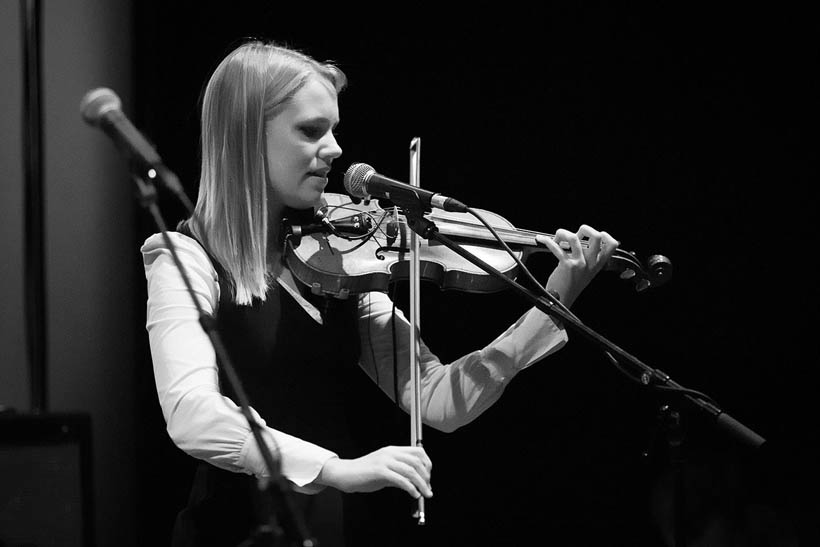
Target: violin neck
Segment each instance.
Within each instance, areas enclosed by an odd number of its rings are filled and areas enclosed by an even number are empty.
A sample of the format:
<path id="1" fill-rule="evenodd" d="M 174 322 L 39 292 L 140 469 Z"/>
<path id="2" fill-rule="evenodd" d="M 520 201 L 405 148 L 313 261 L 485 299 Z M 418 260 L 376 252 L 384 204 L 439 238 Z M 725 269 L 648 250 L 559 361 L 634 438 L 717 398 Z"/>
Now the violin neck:
<path id="1" fill-rule="evenodd" d="M 479 244 L 483 242 L 492 243 L 497 241 L 495 237 L 484 225 L 469 221 L 455 220 L 447 217 L 447 221 L 437 224 L 438 232 L 455 240 L 468 241 Z M 548 251 L 547 247 L 537 242 L 536 236 L 541 235 L 549 237 L 554 237 L 550 234 L 521 229 L 492 226 L 501 239 L 510 247 L 529 252 Z M 430 219 L 435 220 L 435 215 Z"/>

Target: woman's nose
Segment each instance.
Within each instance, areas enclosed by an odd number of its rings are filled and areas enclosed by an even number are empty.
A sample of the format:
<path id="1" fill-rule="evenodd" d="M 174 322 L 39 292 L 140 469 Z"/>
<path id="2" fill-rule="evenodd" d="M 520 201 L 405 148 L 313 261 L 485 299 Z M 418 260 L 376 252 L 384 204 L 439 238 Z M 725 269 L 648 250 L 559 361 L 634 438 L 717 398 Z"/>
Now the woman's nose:
<path id="1" fill-rule="evenodd" d="M 334 135 L 330 134 L 328 138 L 326 145 L 321 148 L 320 152 L 320 158 L 326 161 L 335 159 L 342 155 L 342 150 L 336 139 Z"/>

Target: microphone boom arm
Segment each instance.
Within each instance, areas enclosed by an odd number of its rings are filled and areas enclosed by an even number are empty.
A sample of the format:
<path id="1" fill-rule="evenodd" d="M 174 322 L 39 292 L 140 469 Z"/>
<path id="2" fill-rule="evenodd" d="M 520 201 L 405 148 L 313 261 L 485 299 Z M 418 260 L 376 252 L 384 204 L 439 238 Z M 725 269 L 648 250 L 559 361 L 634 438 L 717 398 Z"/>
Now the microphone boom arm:
<path id="1" fill-rule="evenodd" d="M 407 214 L 408 227 L 423 238 L 435 240 L 495 277 L 503 281 L 542 312 L 570 327 L 601 348 L 610 359 L 616 361 L 613 353 L 639 370 L 640 383 L 648 387 L 679 394 L 696 408 L 712 418 L 716 427 L 741 444 L 756 449 L 765 443 L 765 439 L 718 407 L 713 400 L 699 392 L 685 388 L 671 379 L 666 373 L 647 365 L 584 324 L 573 314 L 560 305 L 543 296 L 536 295 L 440 233 L 433 222 L 420 214 L 408 209 Z"/>

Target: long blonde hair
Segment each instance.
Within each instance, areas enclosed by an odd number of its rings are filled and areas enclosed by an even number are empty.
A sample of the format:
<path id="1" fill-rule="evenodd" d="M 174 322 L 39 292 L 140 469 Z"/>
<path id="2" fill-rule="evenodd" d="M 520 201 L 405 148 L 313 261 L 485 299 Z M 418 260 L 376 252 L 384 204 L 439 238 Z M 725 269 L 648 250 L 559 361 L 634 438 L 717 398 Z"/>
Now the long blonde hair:
<path id="1" fill-rule="evenodd" d="M 202 109 L 202 157 L 199 193 L 193 216 L 184 224 L 220 264 L 229 278 L 235 304 L 250 305 L 255 297 L 264 300 L 269 283 L 267 253 L 269 235 L 268 202 L 268 187 L 266 175 L 265 123 L 277 114 L 306 82 L 309 77 L 318 76 L 328 81 L 338 94 L 346 84 L 346 76 L 332 63 L 321 63 L 298 51 L 270 43 L 256 41 L 242 44 L 225 57 L 215 70 L 205 90 Z"/>

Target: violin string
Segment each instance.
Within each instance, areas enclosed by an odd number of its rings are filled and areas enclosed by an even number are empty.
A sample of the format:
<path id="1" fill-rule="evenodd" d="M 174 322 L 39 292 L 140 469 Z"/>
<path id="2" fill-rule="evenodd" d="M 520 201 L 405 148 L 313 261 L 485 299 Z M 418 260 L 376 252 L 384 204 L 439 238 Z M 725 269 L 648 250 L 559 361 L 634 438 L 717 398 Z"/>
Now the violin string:
<path id="1" fill-rule="evenodd" d="M 373 219 L 378 227 L 383 223 L 385 218 L 391 214 L 387 211 L 383 211 L 377 222 L 374 214 L 367 212 L 362 212 L 361 210 L 341 204 L 334 207 L 334 209 L 341 209 L 351 211 L 357 214 L 364 214 Z M 518 235 L 523 234 L 531 236 L 541 235 L 545 235 L 549 237 L 555 237 L 551 234 L 546 234 L 536 231 L 521 229 L 511 229 L 500 227 L 494 229 L 507 235 Z M 430 214 L 430 219 L 435 221 L 436 219 L 445 220 L 453 224 L 457 224 L 470 227 L 476 227 L 481 225 L 473 222 L 464 221 L 448 215 L 440 215 Z M 370 234 L 362 236 L 343 236 L 348 239 L 355 239 L 365 237 L 369 237 Z M 384 230 L 380 230 L 383 235 L 387 236 Z M 588 245 L 586 242 L 582 241 L 582 245 Z"/>
<path id="2" fill-rule="evenodd" d="M 473 227 L 479 227 L 483 225 L 502 246 L 509 255 L 513 258 L 523 274 L 542 292 L 546 291 L 521 261 L 509 247 L 505 241 L 499 236 L 498 231 L 509 234 L 516 234 L 520 232 L 535 235 L 543 235 L 554 237 L 553 235 L 529 230 L 510 229 L 501 227 L 493 228 L 475 209 L 467 209 L 470 213 L 479 220 L 481 224 L 462 220 L 451 215 L 429 213 L 430 220 L 444 220 L 456 224 Z M 340 209 L 366 215 L 374 222 L 374 228 L 365 234 L 357 236 L 338 235 L 348 240 L 368 239 L 378 232 L 388 240 L 389 235 L 381 226 L 391 214 L 398 216 L 398 212 L 394 209 L 393 213 L 383 209 L 378 217 L 370 212 L 341 204 L 335 206 L 333 210 Z M 630 253 L 616 249 L 616 255 L 625 253 L 628 258 L 633 258 Z M 581 239 L 580 246 L 588 248 L 590 243 Z M 562 303 L 561 305 L 565 312 L 571 313 Z M 547 296 L 551 299 L 552 295 Z"/>
<path id="3" fill-rule="evenodd" d="M 334 206 L 334 210 L 339 209 L 355 212 L 355 214 L 364 214 L 374 222 L 374 228 L 365 234 L 356 236 L 352 236 L 340 233 L 336 235 L 344 239 L 351 240 L 367 239 L 373 236 L 377 231 L 386 238 L 390 237 L 381 226 L 385 220 L 391 213 L 387 211 L 382 211 L 382 213 L 378 218 L 372 213 L 341 204 Z M 533 236 L 540 235 L 544 235 L 548 237 L 554 237 L 554 235 L 541 232 L 523 229 L 511 229 L 500 227 L 493 228 L 481 218 L 477 217 L 497 240 L 503 244 L 507 243 L 498 236 L 498 231 L 510 235 L 519 235 L 522 233 Z M 452 223 L 472 227 L 480 227 L 481 225 L 474 222 L 469 222 L 461 220 L 449 215 L 439 215 L 431 214 L 429 216 L 431 220 L 446 220 Z M 625 256 L 629 261 L 634 263 L 634 258 L 632 254 L 619 248 L 615 248 L 614 254 L 622 258 Z M 580 243 L 582 247 L 589 248 L 589 242 L 581 239 Z M 520 268 L 527 274 L 529 273 L 517 259 L 516 261 Z"/>
<path id="4" fill-rule="evenodd" d="M 554 238 L 556 234 L 551 234 L 532 230 L 515 228 L 496 227 L 493 229 L 500 233 L 512 236 L 522 235 L 531 237 L 535 240 L 535 236 L 541 235 Z M 471 227 L 481 227 L 481 225 L 474 222 L 464 221 L 449 215 L 435 214 L 428 215 L 431 220 L 441 219 L 454 224 Z M 590 244 L 588 240 L 581 239 L 580 242 L 581 246 L 588 248 Z M 621 250 L 616 248 L 616 252 Z"/>
<path id="5" fill-rule="evenodd" d="M 533 241 L 536 236 L 541 235 L 554 238 L 556 234 L 550 234 L 533 230 L 528 230 L 520 228 L 505 228 L 500 226 L 493 228 L 498 232 L 512 236 L 518 236 L 522 235 L 532 237 Z M 483 226 L 474 222 L 465 221 L 446 214 L 430 214 L 430 219 L 435 221 L 436 219 L 445 220 L 451 223 L 474 228 Z M 620 248 L 616 248 L 613 255 L 633 263 L 635 262 L 635 258 L 633 254 Z M 590 245 L 589 241 L 585 239 L 580 240 L 581 247 L 588 249 Z M 542 248 L 544 247 L 536 242 L 534 246 Z"/>

